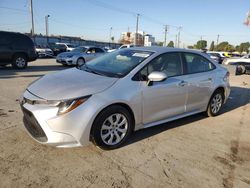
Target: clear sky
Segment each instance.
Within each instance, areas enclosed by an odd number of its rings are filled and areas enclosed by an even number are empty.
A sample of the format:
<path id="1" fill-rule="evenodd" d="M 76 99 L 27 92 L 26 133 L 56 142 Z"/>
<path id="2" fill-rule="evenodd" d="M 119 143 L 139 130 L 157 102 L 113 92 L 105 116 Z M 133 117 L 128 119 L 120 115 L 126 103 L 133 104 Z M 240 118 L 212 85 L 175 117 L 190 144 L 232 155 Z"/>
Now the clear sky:
<path id="1" fill-rule="evenodd" d="M 209 45 L 212 40 L 216 41 L 217 35 L 220 34 L 220 41 L 228 41 L 235 45 L 241 42 L 250 41 L 250 27 L 243 25 L 247 13 L 250 9 L 250 0 L 152 0 L 84 0 L 33 0 L 34 7 L 35 27 L 35 33 L 45 33 L 45 23 L 44 19 L 45 15 L 49 14 L 49 34 L 76 36 L 94 40 L 108 41 L 110 29 L 112 27 L 112 36 L 114 36 L 116 41 L 119 39 L 122 31 L 135 31 L 136 19 L 135 13 L 141 14 L 139 22 L 139 29 L 155 36 L 157 41 L 163 41 L 164 37 L 164 24 L 170 25 L 167 40 L 174 40 L 178 30 L 174 26 L 182 26 L 181 37 L 181 44 L 186 46 L 194 43 L 201 38 L 208 40 Z M 0 0 L 0 30 L 6 30 L 24 32 L 29 32 L 31 28 L 31 20 L 29 12 L 29 0 Z"/>

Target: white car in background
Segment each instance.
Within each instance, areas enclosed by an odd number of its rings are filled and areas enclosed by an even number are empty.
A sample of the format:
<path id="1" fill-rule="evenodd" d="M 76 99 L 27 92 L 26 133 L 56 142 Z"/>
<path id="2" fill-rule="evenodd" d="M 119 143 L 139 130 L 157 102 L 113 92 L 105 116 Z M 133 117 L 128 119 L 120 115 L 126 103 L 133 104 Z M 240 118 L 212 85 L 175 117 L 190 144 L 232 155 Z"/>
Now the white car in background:
<path id="1" fill-rule="evenodd" d="M 75 45 L 68 43 L 55 43 L 59 45 L 64 45 L 65 46 L 67 51 L 71 51 L 75 49 L 77 47 Z"/>
<path id="2" fill-rule="evenodd" d="M 40 56 L 40 58 L 43 57 L 53 57 L 54 55 L 53 51 L 52 50 L 48 48 L 45 48 L 38 46 L 34 48 L 36 49 L 35 50 L 39 58 Z"/>
<path id="3" fill-rule="evenodd" d="M 132 44 L 125 44 L 121 46 L 117 49 L 113 49 L 107 51 L 109 52 L 111 52 L 121 49 L 128 48 L 139 47 L 139 46 Z"/>
<path id="4" fill-rule="evenodd" d="M 60 63 L 64 65 L 73 65 L 80 66 L 93 59 L 105 54 L 105 51 L 101 48 L 93 46 L 80 46 L 69 52 L 60 53 L 56 58 L 57 63 Z"/>
<path id="5" fill-rule="evenodd" d="M 239 72 L 241 74 L 250 74 L 250 55 L 245 55 L 245 56 L 238 58 L 240 57 L 236 57 L 228 58 L 224 59 L 222 63 L 224 65 L 228 65 L 226 66 L 232 65 L 237 67 L 237 72 Z"/>

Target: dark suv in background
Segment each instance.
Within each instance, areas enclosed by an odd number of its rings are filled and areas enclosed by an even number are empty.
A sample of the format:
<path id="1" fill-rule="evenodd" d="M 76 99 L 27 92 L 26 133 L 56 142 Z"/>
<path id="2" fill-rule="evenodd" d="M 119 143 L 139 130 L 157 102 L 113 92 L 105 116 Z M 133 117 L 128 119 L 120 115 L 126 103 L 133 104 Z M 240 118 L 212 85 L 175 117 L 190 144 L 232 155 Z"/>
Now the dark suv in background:
<path id="1" fill-rule="evenodd" d="M 19 33 L 10 32 L 0 31 L 0 66 L 4 66 L 8 64 L 12 64 L 13 67 L 18 69 L 22 69 L 27 67 L 28 62 L 36 60 L 37 56 L 35 49 L 35 47 L 33 41 L 27 36 L 23 34 Z"/>

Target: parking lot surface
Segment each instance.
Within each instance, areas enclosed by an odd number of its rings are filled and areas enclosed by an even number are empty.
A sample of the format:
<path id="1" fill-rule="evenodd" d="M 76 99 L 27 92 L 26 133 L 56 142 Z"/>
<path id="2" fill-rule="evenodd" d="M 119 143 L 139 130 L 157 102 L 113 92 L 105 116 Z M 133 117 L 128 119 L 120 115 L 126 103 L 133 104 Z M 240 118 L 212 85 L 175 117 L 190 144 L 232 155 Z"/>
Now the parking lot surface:
<path id="1" fill-rule="evenodd" d="M 108 151 L 101 150 L 92 145 L 78 148 L 62 149 L 42 145 L 36 142 L 27 134 L 22 122 L 22 115 L 18 100 L 25 88 L 33 81 L 45 74 L 69 68 L 56 63 L 54 59 L 41 59 L 29 64 L 28 68 L 24 70 L 15 70 L 10 67 L 0 68 L 0 187 L 198 187 L 213 187 L 224 187 L 228 188 L 237 187 L 250 187 L 250 75 L 231 76 L 230 81 L 232 91 L 229 99 L 223 110 L 221 115 L 213 118 L 204 117 L 203 113 L 136 132 L 125 146 L 116 150 Z"/>

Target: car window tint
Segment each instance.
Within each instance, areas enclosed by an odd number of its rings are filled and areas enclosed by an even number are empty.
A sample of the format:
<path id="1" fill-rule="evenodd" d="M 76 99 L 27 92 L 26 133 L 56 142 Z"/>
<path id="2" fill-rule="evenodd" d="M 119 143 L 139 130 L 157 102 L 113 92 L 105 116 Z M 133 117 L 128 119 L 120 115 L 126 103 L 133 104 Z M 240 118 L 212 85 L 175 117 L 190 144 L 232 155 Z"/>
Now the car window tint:
<path id="1" fill-rule="evenodd" d="M 214 69 L 214 65 L 208 60 L 205 58 L 201 56 L 196 54 L 186 53 L 184 55 L 186 61 L 187 67 L 187 72 L 190 73 L 194 73 L 205 72 Z"/>
<path id="2" fill-rule="evenodd" d="M 7 33 L 0 33 L 0 44 L 3 45 L 11 43 L 12 39 L 11 40 L 11 35 Z"/>
<path id="3" fill-rule="evenodd" d="M 103 50 L 99 48 L 95 48 L 95 52 L 98 53 L 104 53 L 104 51 Z"/>
<path id="4" fill-rule="evenodd" d="M 181 59 L 179 53 L 167 53 L 157 57 L 148 64 L 148 74 L 149 74 L 155 71 L 163 72 L 169 77 L 180 75 L 182 74 L 182 66 Z"/>

